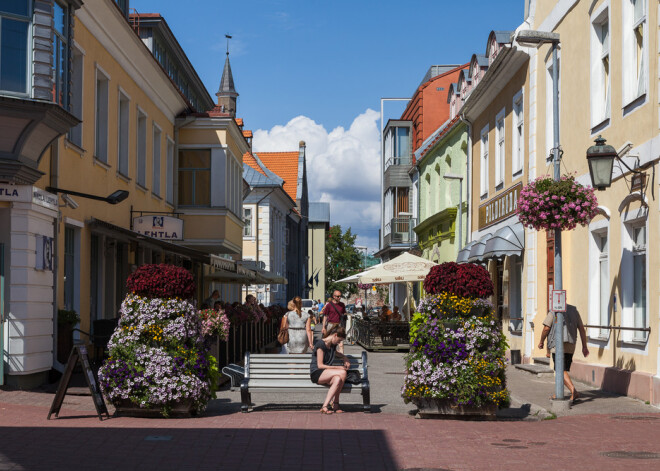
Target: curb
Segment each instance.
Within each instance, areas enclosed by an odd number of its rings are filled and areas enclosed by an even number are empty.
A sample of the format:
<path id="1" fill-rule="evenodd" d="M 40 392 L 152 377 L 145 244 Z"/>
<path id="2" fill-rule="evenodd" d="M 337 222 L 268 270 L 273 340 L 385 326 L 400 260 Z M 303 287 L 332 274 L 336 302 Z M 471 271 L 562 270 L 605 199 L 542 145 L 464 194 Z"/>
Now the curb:
<path id="1" fill-rule="evenodd" d="M 539 421 L 556 417 L 557 416 L 544 408 L 535 404 L 533 404 L 515 395 L 510 395 L 510 408 L 502 409 L 497 412 L 497 418 L 503 420 Z"/>

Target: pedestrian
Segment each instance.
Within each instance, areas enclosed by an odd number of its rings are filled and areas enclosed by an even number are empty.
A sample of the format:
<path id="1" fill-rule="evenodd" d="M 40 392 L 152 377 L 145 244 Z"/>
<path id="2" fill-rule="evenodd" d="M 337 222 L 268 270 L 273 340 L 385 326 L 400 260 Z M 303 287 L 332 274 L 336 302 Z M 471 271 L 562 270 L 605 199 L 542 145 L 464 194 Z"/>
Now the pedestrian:
<path id="1" fill-rule="evenodd" d="M 401 321 L 402 319 L 398 306 L 395 306 L 392 314 L 390 320 L 393 321 Z"/>
<path id="2" fill-rule="evenodd" d="M 204 302 L 207 306 L 207 308 L 210 308 L 214 306 L 216 301 L 218 301 L 220 296 L 219 297 L 219 292 L 217 289 L 212 292 L 210 297 L 205 300 Z"/>
<path id="3" fill-rule="evenodd" d="M 322 321 L 322 312 L 324 305 L 324 303 L 320 300 L 322 299 L 318 299 L 317 302 L 317 323 L 321 323 Z"/>
<path id="4" fill-rule="evenodd" d="M 221 309 L 222 311 L 222 301 L 218 301 L 220 300 L 216 301 L 215 302 L 213 305 L 213 310 L 217 311 L 218 313 Z"/>
<path id="5" fill-rule="evenodd" d="M 346 330 L 339 325 L 335 324 L 327 333 L 323 338 L 316 341 L 313 346 L 313 352 L 310 365 L 310 377 L 312 382 L 322 385 L 328 385 L 329 389 L 320 411 L 322 414 L 343 413 L 339 405 L 339 397 L 345 383 L 347 372 L 350 367 L 350 363 L 344 355 L 337 351 L 340 344 L 346 337 Z M 343 365 L 333 365 L 335 358 L 343 360 Z"/>
<path id="6" fill-rule="evenodd" d="M 324 313 L 322 332 L 322 337 L 325 337 L 330 330 L 336 325 L 341 325 L 343 317 L 346 313 L 345 305 L 341 301 L 341 293 L 339 290 L 335 290 L 332 296 L 325 305 L 323 313 Z M 338 352 L 343 353 L 343 342 L 341 342 L 337 348 Z"/>
<path id="7" fill-rule="evenodd" d="M 313 336 L 311 328 L 311 316 L 307 315 L 303 316 L 302 309 L 302 300 L 299 296 L 295 296 L 288 304 L 289 310 L 284 316 L 283 323 L 288 330 L 289 336 L 289 341 L 284 347 L 287 353 L 298 354 L 307 353 L 313 346 Z"/>
<path id="8" fill-rule="evenodd" d="M 577 308 L 573 305 L 567 304 L 564 316 L 563 336 L 564 354 L 564 385 L 571 391 L 570 400 L 573 401 L 579 398 L 580 394 L 575 388 L 569 375 L 573 357 L 576 348 L 577 336 L 579 332 L 584 357 L 588 357 L 589 353 L 588 347 L 586 341 L 586 331 Z M 556 314 L 550 311 L 543 322 L 543 329 L 540 342 L 538 348 L 543 350 L 546 338 L 548 338 L 548 347 L 552 349 L 552 358 L 556 369 L 555 340 L 556 336 L 557 322 Z M 553 394 L 552 399 L 555 398 Z"/>

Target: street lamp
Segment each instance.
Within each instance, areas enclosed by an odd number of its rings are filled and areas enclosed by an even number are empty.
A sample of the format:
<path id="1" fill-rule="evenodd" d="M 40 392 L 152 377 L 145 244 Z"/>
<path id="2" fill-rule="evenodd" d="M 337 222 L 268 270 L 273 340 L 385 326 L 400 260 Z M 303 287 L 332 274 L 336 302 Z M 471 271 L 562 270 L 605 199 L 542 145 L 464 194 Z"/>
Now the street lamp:
<path id="1" fill-rule="evenodd" d="M 530 30 L 522 30 L 515 34 L 514 40 L 519 44 L 539 47 L 543 44 L 550 43 L 552 47 L 553 112 L 553 132 L 554 136 L 553 147 L 554 181 L 560 181 L 560 156 L 559 133 L 559 94 L 558 59 L 557 52 L 560 42 L 560 34 L 551 32 Z M 563 336 L 564 312 L 556 311 L 557 326 L 555 334 L 555 399 L 564 401 L 564 355 Z M 562 260 L 561 229 L 555 229 L 554 240 L 554 290 L 561 290 L 563 282 L 562 277 Z"/>
<path id="2" fill-rule="evenodd" d="M 457 174 L 447 173 L 443 175 L 443 179 L 450 180 L 459 180 L 459 195 L 458 218 L 458 251 L 460 252 L 462 248 L 462 182 L 464 177 Z"/>
<path id="3" fill-rule="evenodd" d="M 605 144 L 606 140 L 599 135 L 595 141 L 596 145 L 589 147 L 586 154 L 587 159 L 589 166 L 590 175 L 593 187 L 599 190 L 603 190 L 611 186 L 613 165 L 615 159 L 626 167 L 631 172 L 635 174 L 639 174 L 643 173 L 628 166 L 621 158 L 612 146 Z"/>
<path id="4" fill-rule="evenodd" d="M 57 194 L 57 193 L 61 193 L 69 195 L 77 196 L 89 199 L 97 200 L 106 202 L 114 205 L 119 203 L 125 200 L 129 196 L 129 192 L 125 190 L 118 190 L 114 192 L 110 195 L 106 197 L 85 193 L 48 186 L 47 185 L 46 191 Z"/>

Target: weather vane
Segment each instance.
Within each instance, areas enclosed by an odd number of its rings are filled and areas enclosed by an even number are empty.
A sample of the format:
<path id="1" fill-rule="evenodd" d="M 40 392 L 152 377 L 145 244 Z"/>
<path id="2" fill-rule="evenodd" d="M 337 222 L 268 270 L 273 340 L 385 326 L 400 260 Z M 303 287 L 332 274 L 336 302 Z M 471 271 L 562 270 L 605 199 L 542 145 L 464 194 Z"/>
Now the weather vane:
<path id="1" fill-rule="evenodd" d="M 233 38 L 232 37 L 231 35 L 227 34 L 225 34 L 225 38 L 227 39 L 227 48 L 226 53 L 228 57 L 229 53 L 229 49 L 228 51 L 229 43 L 229 39 Z"/>

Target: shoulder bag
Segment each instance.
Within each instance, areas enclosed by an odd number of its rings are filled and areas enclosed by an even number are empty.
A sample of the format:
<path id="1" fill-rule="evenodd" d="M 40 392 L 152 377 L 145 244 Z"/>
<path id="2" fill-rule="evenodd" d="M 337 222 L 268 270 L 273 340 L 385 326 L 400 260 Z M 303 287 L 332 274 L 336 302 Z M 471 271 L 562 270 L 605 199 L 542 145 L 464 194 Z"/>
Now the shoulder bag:
<path id="1" fill-rule="evenodd" d="M 288 319 L 287 315 L 285 315 L 282 320 L 279 333 L 278 332 L 277 341 L 282 345 L 287 344 L 289 341 L 288 326 Z"/>

